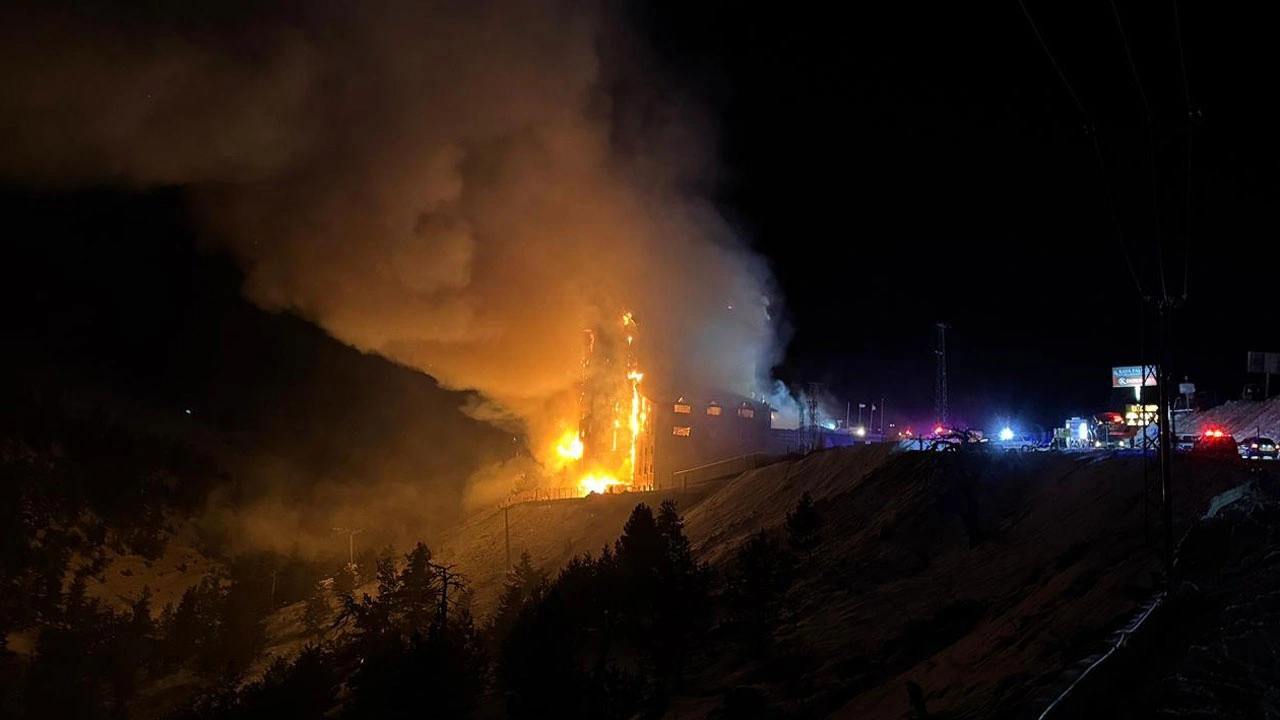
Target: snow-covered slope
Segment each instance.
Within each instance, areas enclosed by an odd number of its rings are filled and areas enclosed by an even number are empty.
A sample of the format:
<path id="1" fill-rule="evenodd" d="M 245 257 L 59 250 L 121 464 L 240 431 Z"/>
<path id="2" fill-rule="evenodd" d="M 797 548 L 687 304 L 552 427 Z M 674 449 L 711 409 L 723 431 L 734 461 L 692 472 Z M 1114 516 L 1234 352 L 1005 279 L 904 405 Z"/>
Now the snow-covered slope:
<path id="1" fill-rule="evenodd" d="M 1220 428 L 1241 440 L 1251 436 L 1262 436 L 1280 440 L 1280 397 L 1264 401 L 1230 401 L 1218 406 L 1179 417 L 1176 421 L 1176 433 L 1197 433 L 1209 428 Z"/>

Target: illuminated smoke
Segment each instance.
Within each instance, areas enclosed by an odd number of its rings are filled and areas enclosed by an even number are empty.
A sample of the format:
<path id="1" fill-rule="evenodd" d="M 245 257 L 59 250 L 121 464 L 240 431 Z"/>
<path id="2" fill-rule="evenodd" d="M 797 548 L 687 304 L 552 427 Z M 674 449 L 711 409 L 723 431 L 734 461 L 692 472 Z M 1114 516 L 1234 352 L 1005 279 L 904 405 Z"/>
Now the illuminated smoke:
<path id="1" fill-rule="evenodd" d="M 344 342 L 427 372 L 449 388 L 478 390 L 488 401 L 467 411 L 526 430 L 536 451 L 553 453 L 566 419 L 574 418 L 582 332 L 630 308 L 644 329 L 646 382 L 656 389 L 686 383 L 760 392 L 777 352 L 769 272 L 699 194 L 713 150 L 685 101 L 660 102 L 667 89 L 644 71 L 644 57 L 618 22 L 590 3 L 545 1 L 473 2 L 293 2 L 270 8 L 235 2 L 205 9 L 112 12 L 102 3 L 55 14 L 36 4 L 0 9 L 0 173 L 14 181 L 62 186 L 115 181 L 137 186 L 183 185 L 211 239 L 232 252 L 246 274 L 246 295 L 264 309 L 296 311 Z M 496 476 L 475 497 L 487 503 L 510 479 Z M 615 92 L 620 77 L 639 92 Z"/>

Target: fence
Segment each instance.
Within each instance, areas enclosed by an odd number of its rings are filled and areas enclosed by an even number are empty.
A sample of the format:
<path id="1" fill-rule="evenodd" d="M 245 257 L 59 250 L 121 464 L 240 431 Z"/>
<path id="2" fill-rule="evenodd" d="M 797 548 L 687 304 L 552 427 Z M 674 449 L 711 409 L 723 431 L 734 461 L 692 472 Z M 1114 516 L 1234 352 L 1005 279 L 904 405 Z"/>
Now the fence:
<path id="1" fill-rule="evenodd" d="M 580 499 L 584 497 L 580 488 L 569 486 L 558 486 L 546 488 L 535 488 L 510 495 L 500 503 L 500 509 L 514 505 L 535 502 L 574 499 Z M 653 485 L 619 485 L 608 486 L 605 494 L 613 495 L 640 492 L 651 492 L 655 489 Z"/>

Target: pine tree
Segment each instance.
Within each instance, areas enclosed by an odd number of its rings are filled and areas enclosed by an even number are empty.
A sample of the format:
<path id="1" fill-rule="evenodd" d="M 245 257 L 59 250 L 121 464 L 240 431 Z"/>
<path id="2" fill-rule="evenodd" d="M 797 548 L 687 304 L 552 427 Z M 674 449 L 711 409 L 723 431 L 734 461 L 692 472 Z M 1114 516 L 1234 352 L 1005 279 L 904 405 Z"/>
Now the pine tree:
<path id="1" fill-rule="evenodd" d="M 521 614 L 526 608 L 537 604 L 547 592 L 549 581 L 546 572 L 533 566 L 530 554 L 526 551 L 521 554 L 517 564 L 508 574 L 497 608 L 489 623 L 488 634 L 496 651 L 518 621 Z"/>
<path id="2" fill-rule="evenodd" d="M 153 594 L 148 585 L 144 585 L 138 599 L 132 603 L 131 609 L 132 613 L 132 625 L 139 630 L 139 634 L 149 635 L 154 629 L 153 619 L 151 613 L 151 599 Z"/>
<path id="3" fill-rule="evenodd" d="M 781 613 L 782 601 L 790 582 L 789 559 L 781 545 L 762 530 L 738 547 L 728 573 L 728 596 L 736 619 L 744 625 L 757 650 L 763 649 L 762 644 L 769 636 Z"/>
<path id="4" fill-rule="evenodd" d="M 397 621 L 401 620 L 403 597 L 403 583 L 397 570 L 394 558 L 389 556 L 384 556 L 376 560 L 377 599 L 387 610 L 389 616 Z"/>
<path id="5" fill-rule="evenodd" d="M 655 575 L 664 559 L 663 539 L 659 534 L 655 518 L 650 507 L 642 502 L 634 508 L 623 529 L 623 533 L 615 543 L 615 553 L 619 567 L 628 581 L 639 582 L 642 577 Z"/>
<path id="6" fill-rule="evenodd" d="M 662 541 L 664 560 L 659 573 L 651 624 L 640 640 L 642 652 L 652 661 L 656 684 L 655 700 L 679 691 L 688 659 L 711 620 L 708 592 L 709 570 L 693 559 L 690 543 L 684 532 L 684 522 L 674 501 L 668 500 L 661 504 L 656 521 L 657 531 Z"/>
<path id="7" fill-rule="evenodd" d="M 684 518 L 679 515 L 675 501 L 665 499 L 660 506 L 656 522 L 658 533 L 662 540 L 669 570 L 677 574 L 690 571 L 694 568 L 690 543 L 684 532 Z"/>
<path id="8" fill-rule="evenodd" d="M 786 526 L 789 542 L 793 549 L 809 557 L 813 551 L 821 542 L 822 517 L 817 511 L 809 492 L 805 490 L 794 511 L 788 513 L 786 517 Z"/>
<path id="9" fill-rule="evenodd" d="M 332 611 L 325 593 L 318 589 L 308 597 L 305 604 L 302 622 L 308 636 L 314 637 L 320 634 L 329 620 Z"/>
<path id="10" fill-rule="evenodd" d="M 357 583 L 356 577 L 349 567 L 345 567 L 334 574 L 333 593 L 340 598 L 345 595 L 354 595 Z"/>
<path id="11" fill-rule="evenodd" d="M 536 601 L 546 591 L 549 581 L 546 571 L 535 567 L 529 551 L 523 551 L 516 565 L 508 576 L 508 584 L 513 583 L 519 588 L 522 598 L 526 601 Z"/>
<path id="12" fill-rule="evenodd" d="M 172 651 L 174 660 L 185 659 L 195 652 L 202 636 L 202 625 L 198 605 L 199 586 L 191 586 L 184 593 L 167 626 L 167 640 Z"/>
<path id="13" fill-rule="evenodd" d="M 399 585 L 396 606 L 400 613 L 400 618 L 407 633 L 426 632 L 437 612 L 437 605 L 440 594 L 438 584 L 438 571 L 432 562 L 433 554 L 425 543 L 418 542 L 410 552 L 405 555 L 405 565 L 399 576 Z"/>

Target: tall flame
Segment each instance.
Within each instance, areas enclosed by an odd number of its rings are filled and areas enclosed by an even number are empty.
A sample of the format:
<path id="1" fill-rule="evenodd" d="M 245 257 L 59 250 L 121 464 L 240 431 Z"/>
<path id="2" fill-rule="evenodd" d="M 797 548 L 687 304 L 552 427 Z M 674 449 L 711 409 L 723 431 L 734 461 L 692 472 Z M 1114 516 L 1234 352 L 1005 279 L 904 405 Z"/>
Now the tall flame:
<path id="1" fill-rule="evenodd" d="M 592 364 L 592 368 L 611 368 L 603 372 L 615 372 L 612 367 L 626 373 L 618 382 L 625 381 L 626 395 L 617 396 L 605 404 L 611 417 L 597 418 L 594 425 L 595 438 L 589 448 L 585 439 L 586 426 L 565 431 L 556 442 L 555 457 L 557 469 L 568 467 L 570 472 L 581 473 L 576 486 L 582 495 L 610 492 L 610 488 L 635 485 L 640 451 L 640 442 L 648 421 L 648 403 L 640 388 L 644 375 L 638 369 L 632 353 L 637 325 L 631 312 L 622 315 L 622 326 L 626 343 L 626 364 Z M 589 332 L 588 358 L 596 351 L 595 335 Z M 590 363 L 584 359 L 584 373 Z M 618 453 L 626 453 L 619 460 Z"/>

